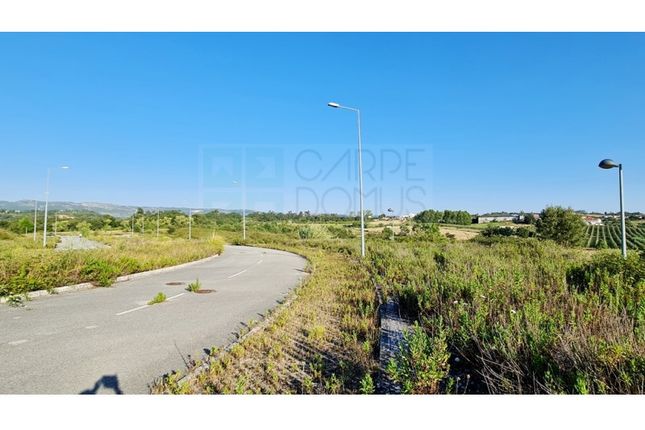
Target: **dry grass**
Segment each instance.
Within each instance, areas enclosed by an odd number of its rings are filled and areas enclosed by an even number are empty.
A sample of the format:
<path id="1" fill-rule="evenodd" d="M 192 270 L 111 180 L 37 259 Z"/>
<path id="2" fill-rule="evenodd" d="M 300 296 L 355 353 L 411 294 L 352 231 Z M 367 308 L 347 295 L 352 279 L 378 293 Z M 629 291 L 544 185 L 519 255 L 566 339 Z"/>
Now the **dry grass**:
<path id="1" fill-rule="evenodd" d="M 439 226 L 440 232 L 447 237 L 452 237 L 458 241 L 462 241 L 469 240 L 479 235 L 479 232 L 475 231 L 455 228 Z"/>

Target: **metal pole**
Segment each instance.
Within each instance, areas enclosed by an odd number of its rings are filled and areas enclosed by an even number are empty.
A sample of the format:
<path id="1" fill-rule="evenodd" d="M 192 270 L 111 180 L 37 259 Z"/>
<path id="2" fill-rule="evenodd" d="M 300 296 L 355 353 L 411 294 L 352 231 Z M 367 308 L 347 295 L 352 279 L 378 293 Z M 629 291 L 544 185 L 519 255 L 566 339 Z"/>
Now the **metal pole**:
<path id="1" fill-rule="evenodd" d="M 365 245 L 364 212 L 363 191 L 363 180 L 362 157 L 362 152 L 361 129 L 361 121 L 360 110 L 356 108 L 357 116 L 358 140 L 358 150 L 359 172 L 359 183 L 360 205 L 361 227 L 361 256 L 365 257 L 366 252 Z"/>
<path id="2" fill-rule="evenodd" d="M 246 210 L 245 208 L 246 204 L 245 199 L 245 195 L 243 198 L 243 240 L 246 240 L 246 215 L 245 217 Z"/>
<path id="3" fill-rule="evenodd" d="M 133 214 L 131 218 L 131 232 L 130 237 L 132 237 L 134 232 L 134 219 L 135 215 Z"/>
<path id="4" fill-rule="evenodd" d="M 47 241 L 47 227 L 48 209 L 49 187 L 51 171 L 51 168 L 48 168 L 47 178 L 46 182 L 45 201 L 44 224 L 44 228 L 43 247 L 46 247 Z"/>
<path id="5" fill-rule="evenodd" d="M 621 222 L 622 242 L 622 254 L 623 258 L 627 258 L 627 251 L 626 234 L 625 219 L 623 191 L 623 177 L 622 162 L 619 166 L 619 179 L 620 201 Z"/>
<path id="6" fill-rule="evenodd" d="M 192 211 L 193 210 L 189 209 L 189 232 L 188 239 L 191 240 L 192 238 Z"/>
<path id="7" fill-rule="evenodd" d="M 159 210 L 158 208 L 157 217 L 156 234 L 157 239 L 159 236 L 159 217 L 160 215 Z"/>
<path id="8" fill-rule="evenodd" d="M 143 213 L 142 216 L 142 234 L 145 234 L 145 213 Z"/>
<path id="9" fill-rule="evenodd" d="M 57 236 L 57 225 L 58 213 L 55 214 L 54 231 L 54 236 Z"/>
<path id="10" fill-rule="evenodd" d="M 33 238 L 34 242 L 36 242 L 37 238 L 37 218 L 38 202 L 36 199 L 34 202 L 35 206 L 34 213 L 34 219 Z"/>

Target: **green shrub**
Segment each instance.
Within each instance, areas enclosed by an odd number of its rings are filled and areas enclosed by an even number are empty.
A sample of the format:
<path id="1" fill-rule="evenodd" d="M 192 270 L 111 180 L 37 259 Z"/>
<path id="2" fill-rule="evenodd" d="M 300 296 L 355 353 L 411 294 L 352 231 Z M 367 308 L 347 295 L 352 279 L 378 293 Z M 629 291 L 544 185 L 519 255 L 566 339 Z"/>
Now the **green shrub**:
<path id="1" fill-rule="evenodd" d="M 100 286 L 105 287 L 112 285 L 120 273 L 118 267 L 113 263 L 98 259 L 94 259 L 87 262 L 81 270 L 81 275 L 86 279 L 95 283 Z"/>
<path id="2" fill-rule="evenodd" d="M 392 380 L 400 384 L 403 392 L 407 394 L 433 394 L 438 392 L 441 383 L 448 377 L 449 365 L 448 361 L 450 356 L 447 350 L 446 334 L 439 323 L 438 332 L 434 335 L 430 335 L 417 324 L 409 332 L 404 333 L 404 341 L 394 359 L 390 361 L 387 371 Z"/>

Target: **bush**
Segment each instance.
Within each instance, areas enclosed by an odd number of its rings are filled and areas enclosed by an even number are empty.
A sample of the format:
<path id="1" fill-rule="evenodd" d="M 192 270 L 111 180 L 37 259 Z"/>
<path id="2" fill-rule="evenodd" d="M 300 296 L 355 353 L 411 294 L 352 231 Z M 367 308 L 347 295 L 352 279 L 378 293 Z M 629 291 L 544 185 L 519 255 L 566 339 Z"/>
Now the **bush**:
<path id="1" fill-rule="evenodd" d="M 381 238 L 385 239 L 386 240 L 393 240 L 395 235 L 394 236 L 394 231 L 389 227 L 385 227 L 381 232 Z"/>
<path id="2" fill-rule="evenodd" d="M 400 349 L 393 360 L 389 364 L 387 370 L 388 374 L 393 380 L 401 385 L 403 393 L 410 394 L 433 394 L 439 391 L 440 383 L 448 377 L 449 365 L 448 361 L 450 356 L 447 350 L 446 335 L 440 326 L 437 334 L 432 336 L 425 332 L 417 323 L 411 331 L 404 334 L 404 340 Z"/>
<path id="3" fill-rule="evenodd" d="M 543 239 L 549 239 L 566 246 L 577 246 L 582 243 L 586 226 L 581 217 L 570 208 L 566 209 L 559 207 L 547 207 L 541 212 L 540 217 L 536 224 L 536 230 L 539 237 Z"/>
<path id="4" fill-rule="evenodd" d="M 85 265 L 81 270 L 81 275 L 86 279 L 100 286 L 105 287 L 112 285 L 120 273 L 119 269 L 112 263 L 102 260 L 95 259 L 88 262 Z"/>

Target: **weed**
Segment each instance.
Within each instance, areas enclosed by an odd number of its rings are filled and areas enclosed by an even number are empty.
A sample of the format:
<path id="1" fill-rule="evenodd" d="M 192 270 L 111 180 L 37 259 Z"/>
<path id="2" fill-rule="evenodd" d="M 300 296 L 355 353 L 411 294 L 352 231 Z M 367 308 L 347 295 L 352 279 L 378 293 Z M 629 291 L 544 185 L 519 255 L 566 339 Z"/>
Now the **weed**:
<path id="1" fill-rule="evenodd" d="M 362 379 L 361 378 L 359 392 L 362 394 L 372 394 L 375 392 L 375 388 L 372 377 L 370 373 L 366 373 Z"/>
<path id="2" fill-rule="evenodd" d="M 157 293 L 148 303 L 148 305 L 152 305 L 156 304 L 161 303 L 167 300 L 167 298 L 165 294 L 161 292 Z"/>
<path id="3" fill-rule="evenodd" d="M 199 282 L 199 278 L 197 278 L 195 282 L 189 283 L 187 287 L 186 288 L 187 291 L 192 292 L 198 292 L 200 291 L 202 286 L 200 280 Z"/>
<path id="4" fill-rule="evenodd" d="M 24 296 L 16 294 L 7 297 L 7 301 L 6 302 L 8 306 L 13 307 L 24 307 L 25 305 L 24 300 Z"/>

